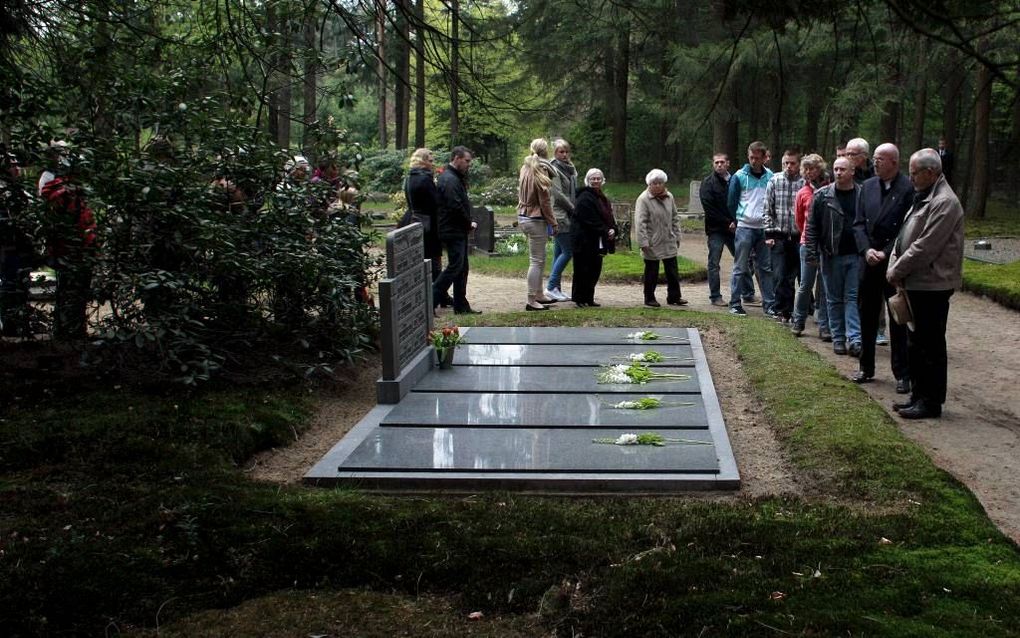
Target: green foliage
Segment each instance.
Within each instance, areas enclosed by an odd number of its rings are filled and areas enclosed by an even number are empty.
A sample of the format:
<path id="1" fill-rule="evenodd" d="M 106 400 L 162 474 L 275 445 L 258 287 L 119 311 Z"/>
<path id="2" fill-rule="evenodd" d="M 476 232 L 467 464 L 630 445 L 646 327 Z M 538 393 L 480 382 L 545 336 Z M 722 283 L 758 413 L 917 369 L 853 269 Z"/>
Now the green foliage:
<path id="1" fill-rule="evenodd" d="M 492 179 L 482 187 L 475 187 L 470 195 L 473 205 L 480 206 L 516 206 L 518 202 L 518 179 L 514 177 L 497 177 Z M 474 183 L 474 167 L 472 167 L 472 180 Z"/>
<path id="2" fill-rule="evenodd" d="M 407 168 L 408 155 L 404 151 L 392 150 L 376 150 L 365 153 L 365 158 L 360 165 L 361 180 L 367 191 L 387 194 L 402 190 Z"/>
<path id="3" fill-rule="evenodd" d="M 527 254 L 528 248 L 528 239 L 523 233 L 515 233 L 498 240 L 495 247 L 498 254 L 505 256 L 511 256 Z"/>

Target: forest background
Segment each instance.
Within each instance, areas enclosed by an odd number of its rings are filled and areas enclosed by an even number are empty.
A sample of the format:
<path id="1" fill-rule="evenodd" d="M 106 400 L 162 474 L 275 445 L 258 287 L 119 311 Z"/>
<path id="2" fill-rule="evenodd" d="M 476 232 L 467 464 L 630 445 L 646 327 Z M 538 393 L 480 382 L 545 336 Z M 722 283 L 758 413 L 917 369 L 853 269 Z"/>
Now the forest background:
<path id="1" fill-rule="evenodd" d="M 579 2 L 460 0 L 160 0 L 67 2 L 63 0 L 15 0 L 0 7 L 0 135 L 33 184 L 51 139 L 70 141 L 77 175 L 99 220 L 102 245 L 92 297 L 113 309 L 92 326 L 120 363 L 138 355 L 159 360 L 161 374 L 190 384 L 242 362 L 254 342 L 306 353 L 304 360 L 289 362 L 307 373 L 356 356 L 372 338 L 374 317 L 353 295 L 374 265 L 363 249 L 371 240 L 350 225 L 309 213 L 308 198 L 277 190 L 284 161 L 299 151 L 313 163 L 334 159 L 363 194 L 399 192 L 409 148 L 470 146 L 482 160 L 471 171 L 475 203 L 514 204 L 517 167 L 532 137 L 565 137 L 572 145 L 578 167 L 601 166 L 615 184 L 639 180 L 652 167 L 664 168 L 676 184 L 708 174 L 712 151 L 727 151 L 739 168 L 747 142 L 762 138 L 775 152 L 794 145 L 832 159 L 837 144 L 855 136 L 897 143 L 905 154 L 945 139 L 957 162 L 952 181 L 972 218 L 983 218 L 992 192 L 1015 200 L 1020 180 L 1010 179 L 1020 163 L 1018 4 L 868 0 L 825 7 L 792 0 L 767 6 L 736 0 L 705 2 L 634 0 Z M 246 215 L 235 215 L 208 184 L 225 176 L 246 193 Z M 47 230 L 46 207 L 36 200 L 22 219 L 41 244 Z M 232 276 L 245 280 L 245 304 L 218 292 Z M 154 246 L 159 243 L 172 260 L 153 260 Z M 153 152 L 152 139 L 169 141 L 169 151 Z"/>

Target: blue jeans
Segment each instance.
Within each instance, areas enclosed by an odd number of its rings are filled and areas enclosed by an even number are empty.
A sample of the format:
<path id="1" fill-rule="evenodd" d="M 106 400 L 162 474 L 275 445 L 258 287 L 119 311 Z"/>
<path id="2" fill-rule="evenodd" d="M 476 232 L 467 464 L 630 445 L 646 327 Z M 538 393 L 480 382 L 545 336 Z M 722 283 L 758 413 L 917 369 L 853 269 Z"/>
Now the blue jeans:
<path id="1" fill-rule="evenodd" d="M 829 323 L 834 343 L 861 344 L 861 336 L 858 303 L 859 270 L 860 258 L 857 254 L 832 256 L 821 255 L 821 267 L 827 302 Z"/>
<path id="2" fill-rule="evenodd" d="M 751 277 L 750 254 L 754 249 L 757 272 L 763 301 L 763 306 L 766 311 L 773 310 L 775 303 L 772 276 L 770 252 L 769 247 L 765 243 L 765 234 L 763 229 L 757 229 L 737 227 L 735 238 L 735 250 L 734 265 L 731 280 L 731 292 L 729 304 L 731 308 L 741 307 L 741 295 L 747 289 L 748 281 Z"/>
<path id="3" fill-rule="evenodd" d="M 795 325 L 801 326 L 805 323 L 819 268 L 818 264 L 808 264 L 806 257 L 808 248 L 804 245 L 800 245 L 799 249 L 801 269 L 800 284 L 797 292 L 792 320 Z M 829 329 L 827 302 L 823 285 L 820 296 L 815 300 L 815 304 L 818 309 L 817 322 L 820 328 Z"/>
<path id="4" fill-rule="evenodd" d="M 561 276 L 573 254 L 570 232 L 560 232 L 554 238 L 553 264 L 552 265 L 550 275 L 547 282 L 546 289 L 551 290 L 561 288 Z"/>
<path id="5" fill-rule="evenodd" d="M 727 232 L 723 233 L 716 232 L 707 235 L 708 255 L 708 279 L 710 290 L 710 301 L 722 299 L 720 287 L 720 265 L 723 248 L 727 248 L 731 256 L 735 256 L 734 236 Z M 745 299 L 751 299 L 754 295 L 753 277 L 746 276 L 743 283 L 741 296 Z"/>

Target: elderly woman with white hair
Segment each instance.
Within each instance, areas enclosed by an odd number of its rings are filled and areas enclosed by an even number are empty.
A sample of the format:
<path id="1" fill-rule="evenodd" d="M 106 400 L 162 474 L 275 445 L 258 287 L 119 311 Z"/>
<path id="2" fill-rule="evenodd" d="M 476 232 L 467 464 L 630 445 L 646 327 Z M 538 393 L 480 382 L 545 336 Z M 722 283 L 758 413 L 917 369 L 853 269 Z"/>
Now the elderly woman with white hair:
<path id="1" fill-rule="evenodd" d="M 636 200 L 634 226 L 638 243 L 644 259 L 644 305 L 651 307 L 661 307 L 655 296 L 659 273 L 659 262 L 663 264 L 667 281 L 667 301 L 669 305 L 681 306 L 689 303 L 682 298 L 678 274 L 677 258 L 680 235 L 677 211 L 674 198 L 666 188 L 667 174 L 659 169 L 654 169 L 646 175 L 647 188 Z"/>
<path id="2" fill-rule="evenodd" d="M 584 180 L 585 187 L 578 190 L 574 205 L 574 216 L 571 226 L 571 234 L 574 264 L 574 275 L 572 285 L 571 297 L 578 308 L 595 307 L 601 306 L 594 301 L 594 290 L 601 273 L 604 254 L 615 252 L 616 225 L 613 217 L 611 205 L 602 191 L 605 176 L 600 169 L 592 168 L 586 174 Z"/>
<path id="3" fill-rule="evenodd" d="M 554 235 L 558 232 L 558 225 L 552 209 L 550 192 L 552 179 L 555 172 L 547 160 L 548 143 L 545 139 L 539 138 L 532 141 L 530 148 L 532 154 L 526 157 L 519 174 L 518 227 L 529 240 L 530 260 L 527 278 L 527 298 L 525 311 L 539 311 L 549 309 L 545 304 L 552 303 L 560 299 L 546 298 L 543 294 L 542 280 L 546 257 L 546 246 L 550 232 Z"/>

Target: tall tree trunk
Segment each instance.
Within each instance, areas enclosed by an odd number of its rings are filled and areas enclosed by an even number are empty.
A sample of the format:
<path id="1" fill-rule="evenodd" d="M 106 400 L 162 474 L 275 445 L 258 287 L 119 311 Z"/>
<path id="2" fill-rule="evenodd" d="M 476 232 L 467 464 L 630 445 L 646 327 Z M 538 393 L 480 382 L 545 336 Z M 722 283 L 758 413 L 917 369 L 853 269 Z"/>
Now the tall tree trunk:
<path id="1" fill-rule="evenodd" d="M 899 103 L 893 100 L 887 100 L 884 105 L 880 123 L 880 131 L 878 143 L 891 143 L 896 144 L 898 133 L 898 125 Z"/>
<path id="2" fill-rule="evenodd" d="M 956 155 L 959 132 L 960 98 L 965 78 L 964 72 L 959 59 L 959 55 L 954 50 L 949 53 L 946 68 L 947 77 L 944 86 L 943 99 L 944 103 L 942 135 L 946 142 L 946 148 Z"/>
<path id="3" fill-rule="evenodd" d="M 285 10 L 279 14 L 279 31 L 282 35 L 278 67 L 280 82 L 278 110 L 278 137 L 277 142 L 280 147 L 286 149 L 290 149 L 292 108 L 292 76 L 291 72 L 292 62 L 292 47 L 291 18 Z"/>
<path id="4" fill-rule="evenodd" d="M 913 152 L 925 147 L 924 139 L 925 129 L 925 120 L 927 112 L 928 90 L 928 84 L 929 80 L 927 71 L 928 65 L 928 43 L 926 39 L 920 39 L 917 54 L 917 70 L 914 105 L 914 123 L 909 151 Z"/>
<path id="5" fill-rule="evenodd" d="M 277 56 L 273 51 L 276 44 L 276 38 L 274 34 L 279 33 L 279 15 L 275 0 L 271 0 L 266 3 L 266 24 L 269 35 L 267 39 L 267 47 L 271 51 L 269 67 L 267 71 L 266 92 L 266 98 L 268 114 L 267 121 L 267 131 L 271 140 L 278 143 L 279 137 L 279 73 L 276 68 Z"/>
<path id="6" fill-rule="evenodd" d="M 459 44 L 459 0 L 451 0 L 450 5 L 451 14 L 450 77 L 450 128 L 451 146 L 457 145 L 459 136 Z"/>
<path id="7" fill-rule="evenodd" d="M 424 0 L 417 0 L 415 11 L 418 26 L 416 32 L 415 48 L 416 50 L 415 81 L 415 148 L 425 147 L 426 140 L 425 131 L 425 68 L 424 39 L 426 31 L 424 27 Z"/>
<path id="8" fill-rule="evenodd" d="M 630 25 L 625 23 L 619 26 L 617 34 L 616 52 L 614 57 L 613 82 L 611 87 L 612 101 L 612 122 L 610 172 L 611 178 L 618 181 L 623 181 L 627 179 L 627 105 L 629 81 L 630 41 Z"/>
<path id="9" fill-rule="evenodd" d="M 314 140 L 312 134 L 313 128 L 316 121 L 318 53 L 316 42 L 316 21 L 315 4 L 310 4 L 304 17 L 303 34 L 303 53 L 305 61 L 303 83 L 303 141 L 302 146 L 306 157 L 312 162 L 318 161 L 314 154 Z"/>
<path id="10" fill-rule="evenodd" d="M 407 148 L 409 143 L 410 113 L 410 43 L 409 16 L 412 10 L 409 0 L 396 0 L 400 9 L 397 13 L 397 23 L 400 33 L 398 38 L 397 79 L 395 97 L 395 117 L 397 124 L 396 147 L 402 150 Z"/>
<path id="11" fill-rule="evenodd" d="M 721 115 L 716 117 L 713 123 L 713 145 L 714 153 L 725 153 L 728 157 L 734 170 L 739 165 L 740 159 L 738 155 L 738 133 L 739 125 L 736 119 L 731 115 Z"/>
<path id="12" fill-rule="evenodd" d="M 993 77 L 990 70 L 982 63 L 977 72 L 977 96 L 974 113 L 974 150 L 969 162 L 972 166 L 971 193 L 968 210 L 970 218 L 981 219 L 985 217 L 987 199 L 990 193 L 989 147 L 992 85 Z"/>
<path id="13" fill-rule="evenodd" d="M 387 128 L 387 70 L 385 62 L 385 51 L 384 44 L 385 40 L 386 8 L 386 0 L 376 0 L 376 44 L 378 87 L 378 132 L 381 149 L 386 149 L 388 145 Z"/>
<path id="14" fill-rule="evenodd" d="M 813 152 L 818 153 L 824 157 L 828 157 L 826 150 L 819 146 L 819 119 L 823 109 L 826 95 L 826 87 L 816 86 L 808 90 L 805 118 L 804 151 L 808 153 Z M 815 78 L 821 74 L 813 74 Z"/>

